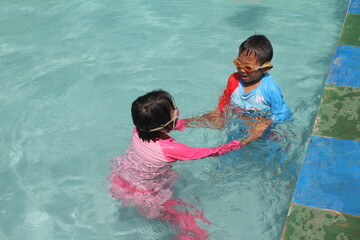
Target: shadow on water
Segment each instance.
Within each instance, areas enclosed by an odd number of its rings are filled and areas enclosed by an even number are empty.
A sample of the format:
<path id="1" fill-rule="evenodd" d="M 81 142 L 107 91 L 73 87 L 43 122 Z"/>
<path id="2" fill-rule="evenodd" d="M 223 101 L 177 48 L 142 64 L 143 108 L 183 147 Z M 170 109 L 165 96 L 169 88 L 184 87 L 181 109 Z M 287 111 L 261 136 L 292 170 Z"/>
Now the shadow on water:
<path id="1" fill-rule="evenodd" d="M 232 26 L 242 29 L 242 30 L 247 29 L 251 30 L 252 29 L 256 29 L 264 23 L 264 17 L 268 11 L 268 7 L 266 7 L 257 5 L 255 6 L 245 6 L 238 9 L 233 15 L 226 18 L 224 19 Z"/>
<path id="2" fill-rule="evenodd" d="M 247 29 L 253 29 L 258 28 L 268 23 L 264 20 L 270 15 L 274 15 L 274 8 L 278 8 L 278 11 L 276 15 L 280 16 L 295 17 L 303 17 L 310 13 L 309 12 L 314 12 L 314 16 L 326 14 L 326 10 L 325 12 L 324 9 L 329 8 L 334 10 L 330 15 L 335 19 L 334 23 L 342 23 L 348 6 L 348 0 L 337 1 L 339 0 L 330 0 L 325 3 L 318 3 L 314 4 L 309 1 L 297 2 L 285 1 L 281 4 L 277 3 L 270 4 L 267 7 L 264 3 L 257 1 L 238 1 L 240 5 L 233 15 L 224 19 L 228 22 L 233 26 L 244 29 L 244 24 Z M 300 10 L 305 8 L 308 9 L 307 13 Z M 279 25 L 284 24 L 280 22 Z M 305 5 L 306 7 L 302 7 Z"/>

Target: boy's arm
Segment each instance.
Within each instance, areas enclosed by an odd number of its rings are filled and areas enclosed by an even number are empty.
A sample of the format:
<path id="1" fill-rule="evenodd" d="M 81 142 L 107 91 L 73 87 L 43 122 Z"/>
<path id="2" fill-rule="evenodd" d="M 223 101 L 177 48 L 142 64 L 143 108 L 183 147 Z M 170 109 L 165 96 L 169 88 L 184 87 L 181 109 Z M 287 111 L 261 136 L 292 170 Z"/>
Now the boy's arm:
<path id="1" fill-rule="evenodd" d="M 225 120 L 220 111 L 216 109 L 206 113 L 200 116 L 189 118 L 185 120 L 187 120 L 186 125 L 188 127 L 202 127 L 214 129 L 219 129 L 223 127 L 226 120 Z"/>
<path id="2" fill-rule="evenodd" d="M 159 141 L 162 151 L 164 155 L 169 162 L 173 162 L 177 160 L 184 160 L 182 161 L 190 160 L 194 160 L 207 157 L 216 156 L 222 155 L 234 150 L 238 149 L 244 146 L 257 139 L 261 138 L 265 130 L 268 128 L 272 121 L 268 120 L 257 124 L 249 131 L 250 133 L 247 138 L 241 141 L 236 140 L 232 140 L 231 142 L 215 147 L 207 148 L 194 148 L 178 142 L 171 138 L 166 140 Z"/>
<path id="3" fill-rule="evenodd" d="M 225 106 L 229 105 L 231 95 L 238 86 L 239 82 L 239 78 L 238 73 L 234 73 L 229 76 L 228 81 L 226 88 L 223 92 L 223 93 L 219 98 L 219 102 L 217 108 L 219 111 L 223 112 Z"/>
<path id="4" fill-rule="evenodd" d="M 274 124 L 285 120 L 291 117 L 292 115 L 290 108 L 288 107 L 283 98 L 283 96 L 281 90 L 278 85 L 275 82 L 266 88 L 264 96 L 266 97 L 265 100 L 269 102 L 271 106 L 272 118 L 274 120 Z"/>
<path id="5" fill-rule="evenodd" d="M 198 126 L 209 128 L 215 128 L 217 129 L 222 128 L 225 122 L 225 118 L 222 115 L 223 112 L 225 107 L 230 104 L 230 99 L 231 95 L 238 86 L 239 82 L 239 77 L 238 73 L 234 73 L 229 76 L 227 85 L 223 93 L 219 98 L 219 100 L 217 108 L 200 116 L 195 117 L 187 119 L 187 123 L 186 126 L 189 127 L 200 127 Z"/>

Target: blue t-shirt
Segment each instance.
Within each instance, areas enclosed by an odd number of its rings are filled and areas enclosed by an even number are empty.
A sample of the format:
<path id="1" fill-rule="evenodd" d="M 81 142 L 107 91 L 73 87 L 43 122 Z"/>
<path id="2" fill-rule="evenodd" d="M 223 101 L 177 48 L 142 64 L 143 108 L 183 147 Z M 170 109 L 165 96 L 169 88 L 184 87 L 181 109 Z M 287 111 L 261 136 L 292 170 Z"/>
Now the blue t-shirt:
<path id="1" fill-rule="evenodd" d="M 282 121 L 291 117 L 291 111 L 284 101 L 283 96 L 279 87 L 273 79 L 268 73 L 265 73 L 259 85 L 249 93 L 245 94 L 244 90 L 243 81 L 244 80 L 240 79 L 238 86 L 231 95 L 231 103 L 247 111 L 260 111 L 262 112 L 271 111 L 272 115 L 271 117 L 275 123 Z"/>

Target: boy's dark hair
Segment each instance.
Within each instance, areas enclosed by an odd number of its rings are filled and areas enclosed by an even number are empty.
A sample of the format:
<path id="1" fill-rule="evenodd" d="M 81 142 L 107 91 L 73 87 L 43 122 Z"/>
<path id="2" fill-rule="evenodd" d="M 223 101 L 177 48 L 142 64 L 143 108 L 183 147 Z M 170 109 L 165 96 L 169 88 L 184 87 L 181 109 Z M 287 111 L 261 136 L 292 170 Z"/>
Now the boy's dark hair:
<path id="1" fill-rule="evenodd" d="M 271 42 L 263 35 L 252 35 L 241 44 L 239 48 L 239 55 L 244 52 L 247 56 L 251 54 L 254 54 L 257 58 L 258 63 L 262 65 L 267 62 L 271 61 L 273 56 L 273 50 Z"/>
<path id="2" fill-rule="evenodd" d="M 155 90 L 137 98 L 132 104 L 131 110 L 133 122 L 137 129 L 140 138 L 144 141 L 150 142 L 150 140 L 155 141 L 159 139 L 161 130 L 150 132 L 149 131 L 156 128 L 160 127 L 171 120 L 171 109 L 175 110 L 174 101 L 172 97 L 168 92 L 161 90 Z M 163 128 L 166 130 L 171 130 L 173 124 L 169 124 L 169 125 Z"/>

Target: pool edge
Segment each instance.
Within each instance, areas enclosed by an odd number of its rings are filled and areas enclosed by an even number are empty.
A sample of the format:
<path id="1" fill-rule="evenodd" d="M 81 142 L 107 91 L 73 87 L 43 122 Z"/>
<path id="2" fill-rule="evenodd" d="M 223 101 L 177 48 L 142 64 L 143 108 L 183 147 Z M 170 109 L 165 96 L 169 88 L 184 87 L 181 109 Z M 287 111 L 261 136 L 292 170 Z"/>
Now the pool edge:
<path id="1" fill-rule="evenodd" d="M 354 189 L 360 189 L 360 153 L 360 26 L 360 0 L 350 0 L 333 58 L 328 76 L 313 128 L 311 139 L 306 154 L 297 182 L 293 197 L 283 229 L 281 240 L 310 239 L 336 239 L 340 237 L 344 239 L 360 239 L 360 203 L 356 200 L 360 199 L 360 192 Z"/>

